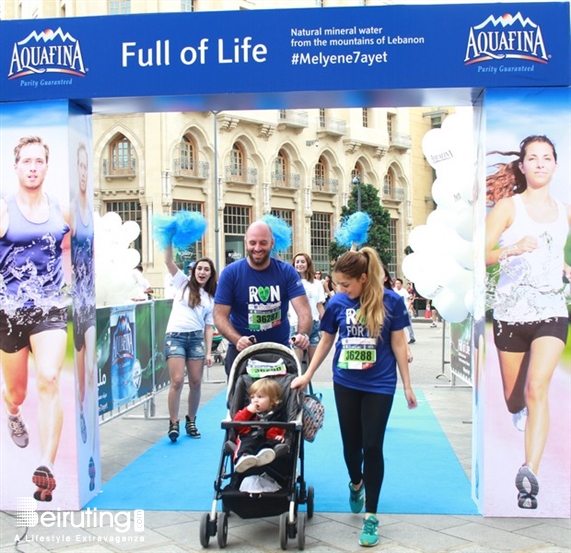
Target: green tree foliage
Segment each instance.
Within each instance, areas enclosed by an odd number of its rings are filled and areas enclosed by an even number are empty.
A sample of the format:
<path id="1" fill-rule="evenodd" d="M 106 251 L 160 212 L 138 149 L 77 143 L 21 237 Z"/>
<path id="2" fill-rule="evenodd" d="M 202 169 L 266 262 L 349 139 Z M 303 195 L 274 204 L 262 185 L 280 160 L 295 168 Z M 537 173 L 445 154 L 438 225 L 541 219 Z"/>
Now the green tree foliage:
<path id="1" fill-rule="evenodd" d="M 390 215 L 389 211 L 382 207 L 379 192 L 372 184 L 361 184 L 361 201 L 362 211 L 368 213 L 372 220 L 367 236 L 367 242 L 358 246 L 368 246 L 374 248 L 379 254 L 382 260 L 387 264 L 391 262 L 392 258 L 390 250 L 390 237 L 389 233 Z M 358 190 L 357 186 L 352 186 L 351 195 L 347 206 L 342 206 L 341 219 L 340 223 L 347 217 L 358 211 Z M 349 249 L 334 242 L 330 242 L 329 255 L 332 264 L 342 254 Z"/>

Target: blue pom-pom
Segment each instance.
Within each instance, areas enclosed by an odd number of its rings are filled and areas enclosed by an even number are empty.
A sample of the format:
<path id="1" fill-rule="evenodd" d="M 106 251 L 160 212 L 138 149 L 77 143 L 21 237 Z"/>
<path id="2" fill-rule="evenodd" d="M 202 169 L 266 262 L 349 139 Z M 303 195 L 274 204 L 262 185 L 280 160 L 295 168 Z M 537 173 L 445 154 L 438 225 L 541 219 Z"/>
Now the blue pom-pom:
<path id="1" fill-rule="evenodd" d="M 189 245 L 201 239 L 205 233 L 206 227 L 206 220 L 200 212 L 178 211 L 173 216 L 157 215 L 153 216 L 153 234 L 160 250 L 164 250 L 171 245 L 178 250 L 183 250 L 187 249 Z"/>
<path id="2" fill-rule="evenodd" d="M 281 252 L 285 252 L 292 245 L 292 228 L 282 219 L 270 214 L 265 214 L 260 220 L 268 224 L 271 228 L 275 243 L 271 253 L 272 256 L 275 256 Z"/>
<path id="3" fill-rule="evenodd" d="M 154 215 L 153 220 L 153 235 L 160 250 L 163 251 L 172 244 L 173 237 L 176 232 L 176 222 L 172 216 L 160 215 Z"/>
<path id="4" fill-rule="evenodd" d="M 207 223 L 205 218 L 200 212 L 190 211 L 177 211 L 174 216 L 176 224 L 176 231 L 173 237 L 172 242 L 173 246 L 178 250 L 183 250 L 187 249 L 189 245 L 201 240 L 206 230 Z"/>
<path id="5" fill-rule="evenodd" d="M 339 244 L 348 248 L 349 248 L 354 244 L 364 244 L 367 240 L 367 234 L 372 221 L 371 217 L 367 213 L 359 211 L 344 219 L 340 227 L 335 234 L 335 241 Z"/>

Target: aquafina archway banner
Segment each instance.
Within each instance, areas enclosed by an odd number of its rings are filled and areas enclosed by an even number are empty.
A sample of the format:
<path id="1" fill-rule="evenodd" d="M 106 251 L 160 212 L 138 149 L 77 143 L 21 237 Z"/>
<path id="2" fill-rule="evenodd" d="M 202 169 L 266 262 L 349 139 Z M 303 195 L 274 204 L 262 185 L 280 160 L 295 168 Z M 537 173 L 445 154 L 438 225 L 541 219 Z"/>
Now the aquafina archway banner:
<path id="1" fill-rule="evenodd" d="M 522 138 L 535 133 L 552 137 L 555 129 L 569 129 L 570 41 L 569 2 L 523 2 L 510 4 L 375 6 L 327 9 L 250 10 L 226 12 L 173 13 L 7 21 L 0 21 L 0 101 L 2 109 L 2 185 L 18 186 L 13 149 L 21 137 L 34 134 L 50 142 L 50 160 L 45 182 L 47 193 L 56 195 L 62 214 L 67 203 L 73 212 L 71 185 L 81 181 L 78 172 L 85 164 L 79 142 L 67 134 L 66 114 L 77 105 L 96 113 L 129 113 L 239 109 L 300 109 L 345 107 L 444 106 L 481 106 L 486 95 L 492 111 L 487 125 L 498 129 L 487 149 L 516 151 Z M 498 374 L 487 361 L 478 365 L 475 492 L 484 513 L 514 516 L 569 516 L 569 433 L 552 436 L 557 424 L 546 425 L 531 404 L 532 393 L 522 402 L 488 398 L 488 390 L 499 393 Z M 39 447 L 38 430 L 33 422 L 42 402 L 30 380 L 25 403 L 14 397 L 6 407 L 13 419 L 2 421 L 2 450 L 14 469 L 1 475 L 3 508 L 14 509 L 16 498 L 38 496 L 38 503 L 51 508 L 72 508 L 63 498 L 65 490 L 73 490 L 65 500 L 82 500 L 99 487 L 96 443 L 88 428 L 95 423 L 84 414 L 96 412 L 97 391 L 91 392 L 92 406 L 82 405 L 83 392 L 75 376 L 74 353 L 96 341 L 83 331 L 92 327 L 86 325 L 68 330 L 59 373 L 60 394 L 67 384 L 62 416 L 47 426 L 59 437 L 45 454 Z M 557 367 L 549 372 L 549 394 L 564 390 L 568 379 L 559 359 L 570 361 L 567 352 L 558 353 Z M 69 231 L 62 224 L 53 243 L 62 249 L 63 277 L 56 283 L 71 286 L 70 257 L 63 242 Z M 529 425 L 537 430 L 541 461 L 522 450 L 523 437 Z M 477 342 L 494 357 L 482 306 Z M 459 318 L 468 307 L 448 296 L 445 302 L 450 320 Z M 60 339 L 68 320 L 61 310 L 53 314 L 50 328 Z M 570 179 L 560 165 L 571 158 L 568 150 L 559 150 L 558 175 L 568 187 Z M 521 428 L 523 406 L 529 409 L 524 433 L 509 427 L 514 414 Z M 505 455 L 497 465 L 489 454 L 495 440 Z M 128 333 L 120 314 L 115 329 L 126 344 Z M 476 213 L 475 227 L 484 227 L 485 207 Z M 479 178 L 483 186 L 484 155 L 479 156 Z M 517 247 L 505 252 L 505 262 L 521 252 Z M 505 411 L 496 429 L 494 408 Z M 553 110 L 551 92 L 561 110 L 548 120 Z M 484 296 L 484 286 L 473 297 L 475 307 Z M 3 373 L 10 373 L 10 361 L 3 355 Z M 555 243 L 544 237 L 535 241 L 549 247 Z M 556 396 L 549 408 L 564 409 Z M 483 268 L 484 238 L 479 243 L 481 262 Z M 511 93 L 514 101 L 508 105 L 500 101 Z M 562 329 L 541 330 L 549 337 Z M 44 201 L 42 223 L 50 211 Z M 507 89 L 507 93 L 485 94 L 496 89 Z M 521 465 L 529 462 L 528 471 L 519 472 Z M 9 324 L 1 336 L 3 349 Z M 568 422 L 570 413 L 557 411 Z M 15 343 L 16 352 L 28 346 Z M 79 218 L 85 222 L 83 202 Z M 33 160 L 47 158 L 45 151 Z M 506 242 L 505 250 L 517 244 Z"/>

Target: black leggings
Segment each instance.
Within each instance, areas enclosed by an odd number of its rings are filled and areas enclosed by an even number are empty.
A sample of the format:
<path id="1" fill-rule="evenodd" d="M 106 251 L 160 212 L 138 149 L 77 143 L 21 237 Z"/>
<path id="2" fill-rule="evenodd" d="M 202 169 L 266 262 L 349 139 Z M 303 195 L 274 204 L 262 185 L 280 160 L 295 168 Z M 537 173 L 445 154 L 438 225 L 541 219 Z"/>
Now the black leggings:
<path id="1" fill-rule="evenodd" d="M 365 509 L 367 513 L 376 513 L 384 474 L 383 443 L 387 424 L 393 401 L 394 395 L 357 391 L 334 383 L 334 391 L 343 445 L 344 457 L 351 481 L 355 486 L 363 479 L 366 498 Z"/>

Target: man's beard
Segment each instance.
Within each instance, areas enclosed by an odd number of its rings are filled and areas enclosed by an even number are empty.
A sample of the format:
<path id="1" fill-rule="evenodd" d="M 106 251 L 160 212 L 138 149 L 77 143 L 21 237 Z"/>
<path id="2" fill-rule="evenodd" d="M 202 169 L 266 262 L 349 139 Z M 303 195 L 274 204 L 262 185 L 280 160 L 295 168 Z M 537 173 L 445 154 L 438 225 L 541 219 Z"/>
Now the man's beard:
<path id="1" fill-rule="evenodd" d="M 268 261 L 270 257 L 270 253 L 266 253 L 261 259 L 254 258 L 252 254 L 249 254 L 249 258 L 252 265 L 257 266 L 261 266 L 265 265 Z"/>

